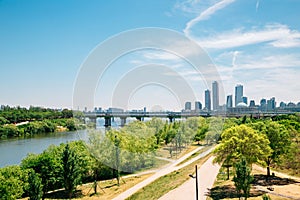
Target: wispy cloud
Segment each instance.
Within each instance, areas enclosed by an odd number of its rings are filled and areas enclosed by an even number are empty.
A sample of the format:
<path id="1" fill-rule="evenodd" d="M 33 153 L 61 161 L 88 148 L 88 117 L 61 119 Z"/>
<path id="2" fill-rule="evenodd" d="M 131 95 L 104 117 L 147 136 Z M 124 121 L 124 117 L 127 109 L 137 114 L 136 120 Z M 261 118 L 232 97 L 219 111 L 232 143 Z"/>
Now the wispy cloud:
<path id="1" fill-rule="evenodd" d="M 236 0 L 222 0 L 217 3 L 211 6 L 202 12 L 195 18 L 191 20 L 187 23 L 185 28 L 183 32 L 188 36 L 190 36 L 190 31 L 193 26 L 199 22 L 205 20 L 209 19 L 211 15 L 212 15 L 218 11 L 224 8 L 235 1 Z"/>
<path id="2" fill-rule="evenodd" d="M 260 5 L 260 1 L 258 0 L 257 0 L 256 5 L 256 12 L 258 12 L 259 6 Z"/>
<path id="3" fill-rule="evenodd" d="M 159 51 L 153 52 L 153 51 L 151 52 L 145 52 L 143 55 L 143 57 L 148 59 L 155 60 L 163 60 L 176 61 L 182 59 L 176 55 L 173 54 L 168 52 Z"/>
<path id="4" fill-rule="evenodd" d="M 300 46 L 300 32 L 295 30 L 291 30 L 288 26 L 280 24 L 270 24 L 272 25 L 267 25 L 261 29 L 253 28 L 249 31 L 243 31 L 242 29 L 238 29 L 230 31 L 220 33 L 216 35 L 205 38 L 195 38 L 198 43 L 202 46 L 206 48 L 222 49 L 229 48 L 237 47 L 254 44 L 266 42 L 274 47 L 288 48 L 289 47 L 296 47 Z"/>

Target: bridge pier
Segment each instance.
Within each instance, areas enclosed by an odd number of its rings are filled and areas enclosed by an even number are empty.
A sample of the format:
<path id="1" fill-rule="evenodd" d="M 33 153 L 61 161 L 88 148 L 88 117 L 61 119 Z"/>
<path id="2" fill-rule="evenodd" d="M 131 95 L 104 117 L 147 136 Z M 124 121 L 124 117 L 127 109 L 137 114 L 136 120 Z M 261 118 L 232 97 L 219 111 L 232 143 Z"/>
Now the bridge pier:
<path id="1" fill-rule="evenodd" d="M 169 116 L 168 119 L 169 117 L 169 122 L 172 123 L 175 121 L 175 117 Z"/>
<path id="2" fill-rule="evenodd" d="M 104 126 L 107 127 L 111 127 L 112 118 L 110 117 L 105 117 L 104 120 L 105 118 L 105 122 Z"/>
<path id="3" fill-rule="evenodd" d="M 144 121 L 144 117 L 138 117 L 137 115 L 136 119 L 139 121 Z"/>
<path id="4" fill-rule="evenodd" d="M 126 117 L 120 117 L 121 121 L 121 127 L 125 126 L 126 122 Z"/>

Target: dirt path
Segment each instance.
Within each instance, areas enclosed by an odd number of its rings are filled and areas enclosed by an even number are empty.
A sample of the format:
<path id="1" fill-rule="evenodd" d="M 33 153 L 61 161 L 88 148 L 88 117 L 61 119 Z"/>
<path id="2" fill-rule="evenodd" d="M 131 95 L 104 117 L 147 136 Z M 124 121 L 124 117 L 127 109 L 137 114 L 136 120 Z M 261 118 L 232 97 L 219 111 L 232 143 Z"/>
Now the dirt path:
<path id="1" fill-rule="evenodd" d="M 155 174 L 145 180 L 141 182 L 129 189 L 122 193 L 118 196 L 113 199 L 116 200 L 122 200 L 127 198 L 136 192 L 140 189 L 144 187 L 160 177 L 179 169 L 191 163 L 200 158 L 205 156 L 211 152 L 213 148 L 210 149 L 200 154 L 194 158 L 179 166 L 175 166 L 178 164 L 183 161 L 189 157 L 193 154 L 201 150 L 204 147 L 199 147 L 186 154 L 174 162 L 171 163 L 157 171 Z"/>
<path id="2" fill-rule="evenodd" d="M 218 165 L 214 165 L 212 161 L 213 161 L 214 157 L 210 157 L 198 170 L 198 181 L 199 199 L 201 199 L 205 200 L 206 198 L 206 193 L 208 192 L 207 188 L 211 188 L 217 175 L 220 168 L 220 166 Z M 162 196 L 159 200 L 179 200 L 186 199 L 184 200 L 196 199 L 195 179 L 191 179 L 184 183 L 184 184 Z"/>

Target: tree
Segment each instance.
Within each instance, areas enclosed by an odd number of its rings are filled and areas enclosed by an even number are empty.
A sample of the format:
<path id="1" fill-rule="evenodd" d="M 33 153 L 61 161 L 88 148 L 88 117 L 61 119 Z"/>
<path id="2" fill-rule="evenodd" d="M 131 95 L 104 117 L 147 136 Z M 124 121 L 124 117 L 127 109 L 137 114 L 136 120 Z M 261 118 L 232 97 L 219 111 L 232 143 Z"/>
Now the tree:
<path id="1" fill-rule="evenodd" d="M 21 165 L 22 169 L 32 169 L 37 173 L 38 173 L 41 179 L 43 187 L 43 200 L 44 198 L 46 193 L 51 190 L 57 189 L 62 187 L 61 176 L 62 172 L 60 154 L 61 156 L 60 147 L 51 146 L 42 153 L 37 155 L 35 154 L 29 154 L 26 158 L 22 160 Z"/>
<path id="2" fill-rule="evenodd" d="M 244 157 L 248 164 L 257 163 L 262 163 L 267 157 L 271 155 L 272 151 L 269 145 L 270 142 L 265 134 L 259 133 L 247 126 L 243 124 L 244 125 L 235 126 L 227 129 L 222 133 L 221 137 L 222 139 L 220 145 L 218 145 L 214 151 L 216 155 L 215 162 L 221 163 L 226 160 L 228 161 L 233 159 L 237 160 Z"/>
<path id="3" fill-rule="evenodd" d="M 245 198 L 246 200 L 249 196 L 251 186 L 251 184 L 254 178 L 253 177 L 251 174 L 250 166 L 249 168 L 247 165 L 247 163 L 245 159 L 243 157 L 240 162 L 236 163 L 235 168 L 235 175 L 233 179 L 238 195 L 242 191 Z"/>
<path id="4" fill-rule="evenodd" d="M 6 200 L 12 200 L 20 198 L 24 192 L 24 189 L 26 186 L 27 179 L 26 174 L 19 166 L 9 166 L 0 169 L 0 189 L 1 199 Z"/>
<path id="5" fill-rule="evenodd" d="M 36 173 L 32 170 L 29 171 L 28 182 L 29 186 L 27 190 L 27 192 L 29 196 L 29 200 L 37 200 L 41 199 L 43 194 L 42 191 L 43 186 L 42 185 L 42 180 L 38 175 L 37 173 Z"/>
<path id="6" fill-rule="evenodd" d="M 66 123 L 66 127 L 67 127 L 69 131 L 73 131 L 77 129 L 76 128 L 74 119 L 67 119 Z"/>
<path id="7" fill-rule="evenodd" d="M 162 131 L 164 124 L 162 120 L 157 118 L 152 118 L 150 121 L 146 122 L 146 125 L 150 128 L 154 128 L 156 140 L 156 144 L 159 145 L 162 139 L 162 135 L 163 131 Z"/>
<path id="8" fill-rule="evenodd" d="M 9 123 L 9 121 L 5 118 L 1 116 L 0 117 L 0 125 L 3 125 Z"/>
<path id="9" fill-rule="evenodd" d="M 70 148 L 69 144 L 67 144 L 64 149 L 62 156 L 63 171 L 64 185 L 65 189 L 68 193 L 70 200 L 73 194 L 76 189 L 76 187 L 80 182 L 81 179 L 80 166 L 78 162 L 78 156 L 76 155 L 74 150 Z"/>
<path id="10" fill-rule="evenodd" d="M 200 141 L 204 139 L 205 139 L 205 137 L 209 127 L 206 125 L 203 126 L 197 130 L 197 132 L 195 136 L 194 135 L 194 140 L 198 142 L 198 145 Z"/>
<path id="11" fill-rule="evenodd" d="M 266 125 L 265 135 L 266 134 L 270 142 L 269 146 L 272 150 L 272 151 L 271 155 L 267 157 L 265 161 L 267 165 L 267 175 L 269 178 L 270 174 L 270 166 L 272 162 L 279 162 L 280 156 L 283 155 L 288 152 L 289 149 L 291 144 L 290 136 L 288 131 L 286 130 L 284 126 L 279 124 L 276 122 L 271 122 Z"/>

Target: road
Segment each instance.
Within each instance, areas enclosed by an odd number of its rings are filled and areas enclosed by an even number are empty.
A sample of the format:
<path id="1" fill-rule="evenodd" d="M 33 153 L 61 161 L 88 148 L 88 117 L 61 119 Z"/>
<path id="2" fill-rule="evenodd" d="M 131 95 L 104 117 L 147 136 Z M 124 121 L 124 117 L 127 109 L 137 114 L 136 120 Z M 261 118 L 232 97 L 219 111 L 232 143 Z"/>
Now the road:
<path id="1" fill-rule="evenodd" d="M 208 188 L 211 188 L 217 175 L 220 168 L 220 165 L 216 164 L 213 164 L 213 161 L 214 157 L 210 157 L 198 170 L 198 183 L 199 199 L 201 200 L 205 200 L 207 196 L 206 195 L 208 191 L 207 187 Z M 196 199 L 195 179 L 191 179 L 187 181 L 176 189 L 170 191 L 159 199 L 160 200 L 183 200 L 181 199 L 189 200 Z"/>
<path id="2" fill-rule="evenodd" d="M 113 199 L 116 200 L 123 200 L 129 197 L 142 188 L 154 181 L 160 177 L 170 173 L 183 167 L 193 162 L 198 159 L 207 155 L 214 149 L 212 148 L 202 153 L 190 160 L 179 166 L 175 166 L 177 165 L 184 160 L 189 157 L 193 154 L 197 152 L 203 148 L 204 147 L 199 147 L 186 154 L 177 160 L 171 163 L 159 170 L 154 174 L 148 178 L 134 186 L 122 193 L 118 196 Z"/>

